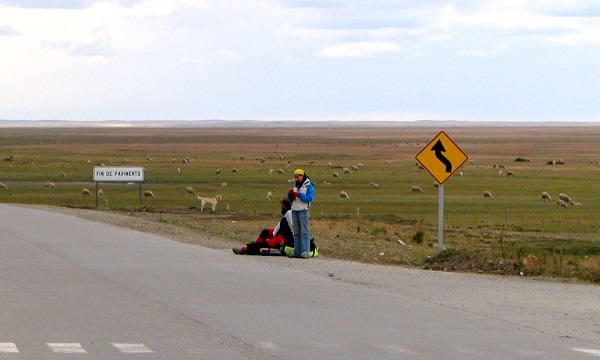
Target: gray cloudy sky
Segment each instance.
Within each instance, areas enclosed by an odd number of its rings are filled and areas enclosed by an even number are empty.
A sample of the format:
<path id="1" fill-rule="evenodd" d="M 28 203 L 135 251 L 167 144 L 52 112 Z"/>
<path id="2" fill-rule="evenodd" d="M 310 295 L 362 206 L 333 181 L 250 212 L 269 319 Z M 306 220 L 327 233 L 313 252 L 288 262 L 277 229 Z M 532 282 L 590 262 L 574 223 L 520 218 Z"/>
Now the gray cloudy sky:
<path id="1" fill-rule="evenodd" d="M 600 115 L 600 1 L 592 0 L 139 0 L 114 1 L 92 0 L 34 1 L 0 0 L 0 119 L 129 120 L 255 119 L 262 120 L 415 120 L 596 121 Z"/>

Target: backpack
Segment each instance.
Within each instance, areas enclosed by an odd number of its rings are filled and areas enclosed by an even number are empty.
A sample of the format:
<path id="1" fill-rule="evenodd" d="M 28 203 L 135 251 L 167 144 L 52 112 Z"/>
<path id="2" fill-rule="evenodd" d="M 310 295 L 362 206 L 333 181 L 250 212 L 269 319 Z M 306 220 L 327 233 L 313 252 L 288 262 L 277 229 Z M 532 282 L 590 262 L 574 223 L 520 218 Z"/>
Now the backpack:
<path id="1" fill-rule="evenodd" d="M 310 248 L 309 257 L 317 257 L 319 253 L 319 250 L 314 241 L 314 238 L 310 238 Z M 283 253 L 286 255 L 293 255 L 294 251 L 294 247 L 286 246 L 285 247 Z"/>

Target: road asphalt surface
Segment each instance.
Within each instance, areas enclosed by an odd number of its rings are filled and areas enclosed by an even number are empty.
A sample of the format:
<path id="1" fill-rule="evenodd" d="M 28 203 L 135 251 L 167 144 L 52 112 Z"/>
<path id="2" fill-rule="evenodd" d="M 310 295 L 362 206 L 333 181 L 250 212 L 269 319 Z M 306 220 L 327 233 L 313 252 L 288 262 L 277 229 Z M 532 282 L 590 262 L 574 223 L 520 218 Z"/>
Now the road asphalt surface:
<path id="1" fill-rule="evenodd" d="M 24 206 L 1 204 L 0 212 L 0 359 L 411 359 L 600 359 L 600 287 L 576 282 L 438 272 L 324 259 L 290 259 L 286 257 L 234 255 L 230 249 L 209 249 L 48 210 Z"/>

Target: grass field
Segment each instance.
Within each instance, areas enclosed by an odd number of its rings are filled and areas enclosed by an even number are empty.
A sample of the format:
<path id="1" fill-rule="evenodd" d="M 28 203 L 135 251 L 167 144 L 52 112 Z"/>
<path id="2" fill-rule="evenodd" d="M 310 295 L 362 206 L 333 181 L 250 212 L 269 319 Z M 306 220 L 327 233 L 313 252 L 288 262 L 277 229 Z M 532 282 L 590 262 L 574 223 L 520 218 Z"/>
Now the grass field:
<path id="1" fill-rule="evenodd" d="M 600 282 L 600 201 L 596 184 L 600 168 L 599 126 L 462 126 L 450 124 L 441 128 L 433 126 L 343 127 L 151 128 L 9 128 L 0 130 L 0 181 L 8 186 L 0 191 L 0 201 L 6 203 L 41 204 L 80 208 L 96 208 L 96 198 L 82 197 L 79 189 L 86 187 L 94 192 L 96 185 L 91 179 L 94 166 L 142 166 L 146 169 L 143 189 L 153 191 L 157 198 L 144 198 L 140 207 L 137 187 L 120 183 L 99 183 L 106 196 L 99 199 L 99 209 L 139 216 L 240 242 L 253 240 L 262 227 L 273 226 L 278 218 L 276 200 L 285 196 L 293 169 L 302 167 L 316 184 L 316 198 L 311 211 L 313 233 L 325 256 L 379 263 L 411 265 L 439 269 L 564 277 Z M 415 155 L 443 129 L 469 157 L 469 161 L 444 186 L 444 240 L 447 250 L 439 253 L 433 244 L 437 244 L 438 189 L 432 186 L 433 177 L 416 165 Z M 189 185 L 201 196 L 223 195 L 216 212 L 198 212 L 199 201 L 184 191 Z M 558 193 L 565 193 L 583 206 L 557 207 Z M 546 203 L 540 198 L 543 191 L 548 191 L 554 200 Z M 338 197 L 341 190 L 349 193 L 349 201 Z M 411 186 L 420 186 L 424 193 L 411 192 Z M 347 175 L 342 169 L 354 166 L 358 168 Z M 274 193 L 274 201 L 266 201 L 267 191 Z M 485 190 L 494 194 L 492 199 L 482 197 Z M 47 181 L 54 182 L 54 189 L 43 186 Z M 506 177 L 507 170 L 514 172 L 515 177 Z M 502 176 L 497 165 L 505 165 Z M 547 165 L 550 160 L 565 164 Z"/>

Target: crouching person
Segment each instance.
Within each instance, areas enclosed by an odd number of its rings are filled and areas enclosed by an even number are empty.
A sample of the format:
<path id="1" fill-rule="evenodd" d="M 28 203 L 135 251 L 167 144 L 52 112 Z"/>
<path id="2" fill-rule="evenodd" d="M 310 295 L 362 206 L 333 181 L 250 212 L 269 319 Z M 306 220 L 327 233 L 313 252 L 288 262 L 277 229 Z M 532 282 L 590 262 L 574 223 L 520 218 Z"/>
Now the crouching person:
<path id="1" fill-rule="evenodd" d="M 283 254 L 280 250 L 285 248 L 287 246 L 293 246 L 292 221 L 291 201 L 287 199 L 281 199 L 281 211 L 282 217 L 281 219 L 275 228 L 263 229 L 257 239 L 253 242 L 249 243 L 242 247 L 235 247 L 231 250 L 236 254 L 258 255 L 261 254 L 261 249 L 268 254 Z"/>

